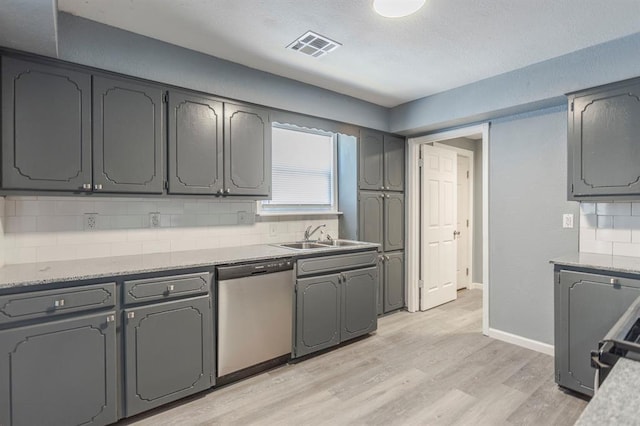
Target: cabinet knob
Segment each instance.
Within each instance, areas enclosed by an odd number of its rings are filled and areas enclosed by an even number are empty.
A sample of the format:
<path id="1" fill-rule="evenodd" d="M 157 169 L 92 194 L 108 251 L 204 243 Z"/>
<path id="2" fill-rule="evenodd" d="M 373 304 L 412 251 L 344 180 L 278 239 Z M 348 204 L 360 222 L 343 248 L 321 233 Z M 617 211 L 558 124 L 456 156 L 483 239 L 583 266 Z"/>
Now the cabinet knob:
<path id="1" fill-rule="evenodd" d="M 382 186 L 381 185 L 380 190 L 385 190 L 385 188 L 386 187 Z"/>
<path id="2" fill-rule="evenodd" d="M 127 313 L 127 317 L 128 319 L 132 319 L 135 318 L 135 312 L 132 311 Z"/>
<path id="3" fill-rule="evenodd" d="M 170 285 L 168 285 L 167 288 L 167 292 L 175 291 L 174 290 L 174 285 L 172 284 Z"/>
<path id="4" fill-rule="evenodd" d="M 115 320 L 115 315 L 108 315 L 106 319 L 107 323 L 114 322 Z"/>
<path id="5" fill-rule="evenodd" d="M 217 192 L 219 195 L 223 195 L 224 194 L 224 190 L 222 188 L 217 191 Z"/>
<path id="6" fill-rule="evenodd" d="M 619 283 L 619 279 L 617 278 L 610 278 L 610 284 L 614 285 L 618 285 Z"/>
<path id="7" fill-rule="evenodd" d="M 385 194 L 381 194 L 380 196 L 381 198 L 385 198 Z"/>
<path id="8" fill-rule="evenodd" d="M 390 259 L 388 255 L 384 255 L 384 259 L 385 261 L 389 261 L 389 259 Z"/>
<path id="9" fill-rule="evenodd" d="M 95 190 L 102 190 L 102 184 L 95 184 L 94 187 Z"/>
<path id="10" fill-rule="evenodd" d="M 225 190 L 224 192 L 227 194 L 230 194 L 230 189 L 228 188 L 226 189 Z"/>
<path id="11" fill-rule="evenodd" d="M 86 183 L 82 185 L 82 189 L 87 190 L 91 190 L 91 186 L 92 187 L 90 183 Z"/>
<path id="12" fill-rule="evenodd" d="M 63 307 L 65 305 L 65 301 L 64 299 L 54 300 L 54 307 Z"/>

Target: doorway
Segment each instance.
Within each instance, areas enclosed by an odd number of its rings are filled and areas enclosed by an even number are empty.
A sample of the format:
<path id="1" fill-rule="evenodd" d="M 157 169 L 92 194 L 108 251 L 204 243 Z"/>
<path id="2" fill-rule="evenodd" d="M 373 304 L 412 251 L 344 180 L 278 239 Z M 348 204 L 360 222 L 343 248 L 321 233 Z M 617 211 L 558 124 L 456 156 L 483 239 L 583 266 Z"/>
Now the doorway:
<path id="1" fill-rule="evenodd" d="M 483 333 L 488 335 L 489 313 L 488 227 L 488 186 L 489 124 L 474 126 L 408 139 L 408 186 L 407 219 L 408 230 L 407 275 L 407 307 L 411 313 L 445 302 L 447 297 L 455 298 L 456 288 L 483 288 Z M 425 219 L 425 213 L 432 214 L 434 196 L 426 186 L 431 186 L 437 192 L 446 192 L 449 184 L 428 169 L 437 163 L 432 154 L 429 158 L 422 157 L 425 145 L 431 145 L 436 151 L 429 149 L 429 153 L 446 151 L 453 152 L 455 176 L 452 181 L 457 189 L 460 180 L 460 200 L 454 195 L 455 207 L 461 209 L 460 219 L 449 229 L 444 221 L 439 225 L 442 237 L 437 241 L 433 238 L 437 233 L 427 231 L 437 228 L 431 218 Z M 471 144 L 470 150 L 453 140 L 462 138 L 480 148 L 476 151 Z M 453 293 L 449 282 L 452 276 L 455 281 Z M 429 174 L 428 183 L 423 184 L 425 173 Z M 456 241 L 453 246 L 446 247 L 454 237 Z M 448 207 L 442 213 L 451 212 L 452 208 Z M 460 264 L 455 260 L 459 255 L 462 260 Z M 443 186 L 437 185 L 440 178 Z M 472 185 L 475 177 L 477 185 Z M 446 287 L 447 291 L 437 291 Z M 467 170 L 469 178 L 467 183 Z"/>

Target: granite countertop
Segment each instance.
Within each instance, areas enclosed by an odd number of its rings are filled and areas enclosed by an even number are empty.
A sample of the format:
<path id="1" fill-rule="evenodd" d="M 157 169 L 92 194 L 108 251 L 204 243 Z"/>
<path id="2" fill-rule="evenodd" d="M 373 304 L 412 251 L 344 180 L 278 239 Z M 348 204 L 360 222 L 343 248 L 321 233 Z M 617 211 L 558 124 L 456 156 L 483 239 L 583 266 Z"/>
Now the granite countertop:
<path id="1" fill-rule="evenodd" d="M 640 362 L 624 358 L 620 358 L 609 374 L 596 394 L 587 406 L 575 425 L 579 426 L 596 425 L 631 425 L 640 423 L 640 414 L 638 410 L 640 406 L 640 393 L 637 389 L 640 378 Z"/>
<path id="2" fill-rule="evenodd" d="M 141 255 L 117 256 L 102 258 L 9 265 L 0 268 L 0 291 L 21 287 L 34 286 L 60 282 L 98 279 L 102 278 L 189 268 L 210 267 L 215 265 L 289 257 L 307 256 L 311 254 L 325 254 L 377 248 L 380 244 L 362 243 L 357 245 L 336 248 L 295 250 L 268 244 L 233 247 Z"/>
<path id="3" fill-rule="evenodd" d="M 572 254 L 567 255 L 551 260 L 550 262 L 557 265 L 571 266 L 604 270 L 615 272 L 630 273 L 640 273 L 640 258 L 634 257 L 607 255 L 590 253 L 577 252 Z"/>

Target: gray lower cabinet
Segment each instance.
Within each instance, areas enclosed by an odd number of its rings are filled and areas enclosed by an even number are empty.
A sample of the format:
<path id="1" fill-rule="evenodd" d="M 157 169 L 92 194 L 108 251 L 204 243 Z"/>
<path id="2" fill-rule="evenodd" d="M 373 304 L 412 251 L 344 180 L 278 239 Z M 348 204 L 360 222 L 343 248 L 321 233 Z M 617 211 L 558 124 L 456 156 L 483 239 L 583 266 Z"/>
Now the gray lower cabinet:
<path id="1" fill-rule="evenodd" d="M 8 426 L 57 425 L 63 426 L 76 425 L 105 425 L 117 421 L 116 377 L 116 332 L 115 311 L 83 316 L 0 331 L 0 424 Z"/>
<path id="2" fill-rule="evenodd" d="M 569 198 L 577 200 L 593 197 L 636 196 L 640 193 L 640 131 L 640 79 L 635 79 L 570 94 L 568 114 L 569 171 L 568 188 Z"/>
<path id="3" fill-rule="evenodd" d="M 189 93 L 170 90 L 169 95 L 168 140 L 169 144 L 168 159 L 168 173 L 169 193 L 176 194 L 221 194 L 224 188 L 223 161 L 223 103 L 215 99 Z"/>
<path id="4" fill-rule="evenodd" d="M 562 270 L 556 270 L 555 303 L 555 379 L 559 385 L 587 395 L 593 395 L 593 390 L 595 370 L 590 366 L 590 352 L 598 349 L 598 343 L 638 296 L 640 296 L 640 280 L 612 276 Z"/>
<path id="5" fill-rule="evenodd" d="M 143 84 L 133 80 L 93 76 L 93 190 L 107 192 L 127 192 L 161 194 L 164 186 L 163 147 L 164 142 L 163 129 L 163 87 Z"/>
<path id="6" fill-rule="evenodd" d="M 212 384 L 212 361 L 213 351 L 212 330 L 213 326 L 211 300 L 208 295 L 193 298 L 173 301 L 124 310 L 125 374 L 126 416 L 130 416 L 209 388 Z"/>
<path id="7" fill-rule="evenodd" d="M 359 210 L 359 240 L 381 244 L 384 251 L 400 250 L 404 248 L 404 194 L 400 193 L 364 191 L 360 191 L 358 196 Z"/>
<path id="8" fill-rule="evenodd" d="M 269 197 L 271 193 L 271 126 L 268 111 L 250 106 L 225 103 L 224 108 L 225 123 L 224 128 L 224 193 L 232 195 L 248 195 L 260 197 Z"/>
<path id="9" fill-rule="evenodd" d="M 2 56 L 2 123 L 2 188 L 7 189 L 80 191 L 91 183 L 91 75 L 66 68 L 39 64 Z"/>
<path id="10" fill-rule="evenodd" d="M 340 324 L 341 312 L 341 299 L 340 278 L 339 273 L 310 278 L 298 279 L 296 287 L 296 335 L 295 356 L 299 357 L 339 344 L 341 337 L 341 328 Z"/>
<path id="11" fill-rule="evenodd" d="M 345 341 L 374 331 L 377 327 L 377 305 L 378 267 L 371 267 L 369 268 L 346 272 L 342 273 L 342 282 L 341 286 L 342 292 L 341 341 Z"/>
<path id="12" fill-rule="evenodd" d="M 404 265 L 404 252 L 390 252 L 383 255 L 383 285 L 383 311 L 386 313 L 404 308 L 405 304 Z"/>

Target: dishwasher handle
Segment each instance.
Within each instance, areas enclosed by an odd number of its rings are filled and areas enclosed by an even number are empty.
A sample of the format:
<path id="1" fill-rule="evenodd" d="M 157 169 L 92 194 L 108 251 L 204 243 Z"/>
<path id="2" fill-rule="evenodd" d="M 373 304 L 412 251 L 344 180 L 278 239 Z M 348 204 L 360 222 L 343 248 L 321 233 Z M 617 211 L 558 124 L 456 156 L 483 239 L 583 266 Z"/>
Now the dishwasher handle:
<path id="1" fill-rule="evenodd" d="M 283 259 L 276 259 L 268 261 L 245 263 L 233 265 L 217 267 L 216 269 L 218 281 L 249 277 L 259 275 L 291 270 L 293 269 L 293 258 L 285 258 Z"/>

